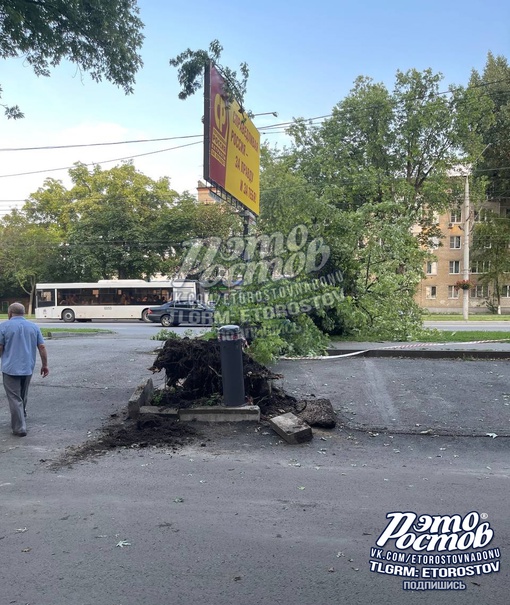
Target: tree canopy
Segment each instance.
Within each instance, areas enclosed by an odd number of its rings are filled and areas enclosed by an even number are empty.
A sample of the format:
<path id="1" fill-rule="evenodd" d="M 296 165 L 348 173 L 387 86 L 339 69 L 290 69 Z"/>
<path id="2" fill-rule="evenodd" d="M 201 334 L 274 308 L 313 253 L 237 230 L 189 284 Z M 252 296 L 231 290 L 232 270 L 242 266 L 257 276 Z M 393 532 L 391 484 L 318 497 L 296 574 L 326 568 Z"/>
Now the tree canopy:
<path id="1" fill-rule="evenodd" d="M 181 86 L 181 90 L 178 96 L 183 101 L 194 94 L 203 87 L 203 81 L 204 69 L 210 62 L 214 63 L 221 73 L 225 82 L 225 94 L 232 99 L 236 99 L 240 106 L 243 107 L 249 73 L 249 69 L 247 63 L 241 63 L 239 69 L 242 77 L 238 77 L 237 72 L 228 67 L 219 65 L 219 61 L 223 48 L 218 40 L 212 40 L 207 51 L 201 49 L 194 51 L 189 48 L 170 60 L 170 66 L 178 68 L 178 80 Z"/>
<path id="2" fill-rule="evenodd" d="M 200 204 L 188 194 L 180 195 L 170 187 L 170 181 L 166 176 L 155 181 L 137 170 L 132 163 L 125 163 L 105 171 L 98 166 L 90 170 L 85 165 L 77 163 L 69 172 L 73 185 L 68 189 L 59 180 L 47 179 L 42 187 L 30 196 L 21 211 L 13 211 L 0 222 L 0 278 L 7 284 L 12 283 L 30 294 L 37 281 L 92 281 L 115 278 L 149 278 L 159 274 L 171 277 L 176 276 L 187 249 L 186 243 L 195 239 L 216 236 L 225 238 L 241 229 L 239 218 L 223 204 Z"/>
<path id="3" fill-rule="evenodd" d="M 489 180 L 488 193 L 492 199 L 508 198 L 510 190 L 510 171 L 509 167 L 510 149 L 510 67 L 506 58 L 488 53 L 486 64 L 482 74 L 473 69 L 470 81 L 470 86 L 479 91 L 488 102 L 488 113 L 492 118 L 483 131 L 483 144 L 485 148 L 475 167 L 475 173 Z"/>
<path id="4" fill-rule="evenodd" d="M 141 32 L 143 24 L 138 16 L 139 12 L 136 0 L 0 0 L 0 59 L 23 57 L 38 76 L 49 76 L 51 67 L 57 66 L 62 60 L 66 59 L 76 64 L 79 69 L 89 72 L 93 80 L 100 81 L 104 78 L 124 89 L 127 94 L 133 92 L 136 71 L 143 65 L 139 52 L 144 38 Z M 24 117 L 18 106 L 4 106 L 5 114 L 10 118 Z"/>

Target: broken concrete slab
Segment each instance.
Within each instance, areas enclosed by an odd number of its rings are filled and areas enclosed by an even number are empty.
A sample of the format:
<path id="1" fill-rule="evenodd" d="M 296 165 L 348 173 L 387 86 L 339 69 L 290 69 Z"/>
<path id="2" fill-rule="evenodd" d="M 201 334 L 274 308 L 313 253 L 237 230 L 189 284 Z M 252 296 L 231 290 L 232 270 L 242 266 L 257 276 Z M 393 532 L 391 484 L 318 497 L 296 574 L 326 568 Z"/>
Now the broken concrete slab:
<path id="1" fill-rule="evenodd" d="M 199 406 L 191 408 L 183 408 L 179 409 L 179 419 L 184 422 L 196 421 L 207 422 L 230 422 L 253 421 L 258 422 L 260 419 L 260 410 L 259 406 L 250 406 L 249 405 L 236 407 L 212 406 Z"/>
<path id="2" fill-rule="evenodd" d="M 312 429 L 305 421 L 295 415 L 291 411 L 282 415 L 271 418 L 269 421 L 271 428 L 286 441 L 291 444 L 298 444 L 310 441 L 313 437 Z"/>
<path id="3" fill-rule="evenodd" d="M 138 386 L 133 393 L 128 402 L 128 417 L 135 420 L 139 415 L 141 406 L 149 405 L 153 398 L 154 394 L 154 387 L 152 378 L 149 378 L 146 383 Z"/>
<path id="4" fill-rule="evenodd" d="M 300 400 L 298 404 L 300 411 L 296 415 L 308 424 L 308 425 L 323 428 L 334 428 L 336 425 L 336 415 L 330 400 L 325 398 L 321 398 L 319 399 L 314 399 Z"/>

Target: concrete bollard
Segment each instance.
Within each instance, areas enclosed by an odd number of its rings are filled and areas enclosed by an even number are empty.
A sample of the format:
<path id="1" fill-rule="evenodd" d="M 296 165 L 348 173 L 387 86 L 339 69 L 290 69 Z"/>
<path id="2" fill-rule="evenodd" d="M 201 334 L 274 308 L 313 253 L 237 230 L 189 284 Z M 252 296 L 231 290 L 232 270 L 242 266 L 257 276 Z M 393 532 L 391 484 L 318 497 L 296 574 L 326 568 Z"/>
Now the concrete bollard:
<path id="1" fill-rule="evenodd" d="M 242 354 L 243 340 L 240 328 L 236 325 L 227 325 L 220 328 L 218 332 L 218 339 L 220 343 L 220 354 L 222 375 L 223 391 L 223 401 L 225 406 L 230 407 L 239 407 L 245 405 L 245 400 L 244 379 Z"/>

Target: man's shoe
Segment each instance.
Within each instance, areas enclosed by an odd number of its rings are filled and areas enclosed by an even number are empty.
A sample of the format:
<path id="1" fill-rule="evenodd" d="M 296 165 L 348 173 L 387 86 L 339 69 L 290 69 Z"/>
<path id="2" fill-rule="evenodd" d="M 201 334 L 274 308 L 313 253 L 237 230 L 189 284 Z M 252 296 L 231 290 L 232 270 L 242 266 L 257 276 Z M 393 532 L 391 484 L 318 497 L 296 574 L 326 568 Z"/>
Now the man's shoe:
<path id="1" fill-rule="evenodd" d="M 22 437 L 27 436 L 27 432 L 25 431 L 22 431 L 18 432 L 14 432 L 12 433 L 16 436 Z"/>

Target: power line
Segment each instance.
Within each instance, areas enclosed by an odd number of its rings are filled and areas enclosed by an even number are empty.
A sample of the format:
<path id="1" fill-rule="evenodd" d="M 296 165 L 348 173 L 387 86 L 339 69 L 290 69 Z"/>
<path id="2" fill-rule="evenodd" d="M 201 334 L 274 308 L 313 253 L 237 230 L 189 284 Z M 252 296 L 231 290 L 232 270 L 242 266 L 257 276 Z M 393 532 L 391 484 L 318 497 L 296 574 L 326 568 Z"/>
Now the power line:
<path id="1" fill-rule="evenodd" d="M 152 142 L 157 142 L 175 140 L 203 137 L 203 134 L 191 135 L 168 137 L 148 139 L 143 139 L 108 142 L 104 142 L 84 144 L 53 145 L 30 147 L 8 148 L 0 148 L 0 152 L 31 151 L 59 149 L 79 148 L 101 146 L 108 146 Z"/>
<path id="2" fill-rule="evenodd" d="M 202 138 L 202 134 L 186 135 L 145 139 L 139 139 L 120 141 L 62 145 L 47 145 L 43 146 L 0 148 L 0 152 L 30 151 L 75 148 L 82 148 L 98 146 L 110 146 L 128 144 L 134 144 L 150 142 L 155 142 L 193 138 Z M 501 83 L 510 83 L 510 79 L 503 79 L 467 86 L 465 90 L 477 88 L 482 88 Z M 262 131 L 290 126 L 295 123 L 295 119 L 291 121 L 282 122 L 261 127 Z M 326 114 L 310 118 L 299 118 L 309 123 L 333 117 L 334 114 Z M 453 93 L 462 89 L 462 87 L 458 87 L 451 90 L 441 91 L 431 96 L 441 96 Z M 510 91 L 500 91 L 496 94 L 503 95 L 510 95 Z M 367 109 L 379 106 L 376 103 L 363 107 Z M 411 100 L 421 100 L 421 97 L 417 97 Z M 270 134 L 265 131 L 264 134 Z"/>
<path id="3" fill-rule="evenodd" d="M 178 146 L 135 155 L 128 156 L 120 158 L 99 161 L 83 164 L 86 166 L 93 166 L 108 163 L 128 160 L 140 157 L 157 154 L 192 146 L 199 144 L 201 141 L 190 143 Z M 0 175 L 0 178 L 5 178 L 22 176 L 52 172 L 72 169 L 74 166 L 66 166 L 68 167 L 63 167 L 18 173 Z"/>
<path id="4" fill-rule="evenodd" d="M 192 138 L 202 138 L 203 135 L 184 135 L 177 137 L 165 137 L 150 139 L 129 140 L 125 141 L 92 143 L 86 144 L 76 144 L 57 146 L 26 147 L 24 148 L 6 148 L 0 149 L 0 151 L 30 151 L 56 149 L 77 148 L 151 142 Z M 140 157 L 162 153 L 183 148 L 201 143 L 201 140 L 191 143 L 155 151 L 112 159 L 93 162 L 84 164 L 86 166 L 90 166 L 128 160 Z M 464 89 L 461 87 L 453 88 L 449 90 L 436 93 L 432 96 L 440 96 L 453 93 L 460 90 L 467 90 L 475 88 L 485 88 L 492 85 L 503 83 L 509 83 L 510 79 L 502 79 L 468 86 Z M 61 171 L 71 169 L 72 166 L 62 167 L 33 171 L 0 175 L 0 178 L 6 178 Z M 285 133 L 285 130 L 275 130 L 294 124 L 295 120 L 288 122 L 283 122 L 266 126 L 261 134 L 278 134 Z M 336 114 L 333 113 L 303 120 L 311 124 L 319 120 L 324 120 L 332 117 Z M 495 168 L 479 170 L 478 172 L 496 170 L 508 170 L 510 167 Z M 379 104 L 365 105 L 364 109 L 379 107 L 380 103 Z M 498 94 L 510 94 L 510 92 L 500 90 Z M 336 113 L 346 112 L 349 110 L 344 109 L 339 109 Z M 421 100 L 420 96 L 412 100 Z M 271 132 L 266 131 L 276 129 Z"/>

